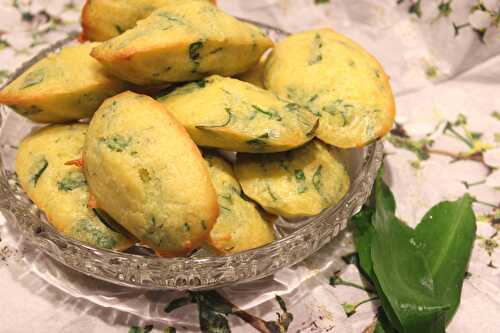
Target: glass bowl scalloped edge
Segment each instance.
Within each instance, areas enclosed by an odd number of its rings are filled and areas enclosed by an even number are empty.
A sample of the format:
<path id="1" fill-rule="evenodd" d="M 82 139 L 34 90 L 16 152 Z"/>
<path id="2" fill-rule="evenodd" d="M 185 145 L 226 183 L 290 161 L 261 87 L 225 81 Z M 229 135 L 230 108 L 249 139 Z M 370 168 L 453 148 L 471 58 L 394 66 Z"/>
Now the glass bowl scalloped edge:
<path id="1" fill-rule="evenodd" d="M 360 172 L 353 177 L 349 191 L 343 199 L 336 205 L 324 210 L 321 214 L 307 220 L 307 223 L 300 223 L 300 228 L 268 245 L 227 256 L 199 258 L 162 258 L 123 253 L 95 248 L 64 236 L 58 232 L 39 215 L 30 202 L 13 191 L 9 182 L 8 174 L 0 156 L 0 208 L 8 222 L 16 223 L 24 239 L 31 243 L 62 264 L 84 274 L 119 285 L 145 289 L 198 290 L 217 288 L 234 284 L 248 282 L 266 277 L 283 268 L 291 266 L 304 260 L 334 238 L 346 227 L 351 216 L 359 211 L 368 198 L 383 157 L 383 145 L 379 139 L 363 148 Z M 76 32 L 42 51 L 15 71 L 3 86 L 17 77 L 27 68 L 51 52 L 73 41 L 77 34 Z M 273 27 L 249 21 L 261 27 L 276 41 L 289 34 Z M 1 105 L 2 131 L 5 125 L 5 117 L 10 111 Z"/>

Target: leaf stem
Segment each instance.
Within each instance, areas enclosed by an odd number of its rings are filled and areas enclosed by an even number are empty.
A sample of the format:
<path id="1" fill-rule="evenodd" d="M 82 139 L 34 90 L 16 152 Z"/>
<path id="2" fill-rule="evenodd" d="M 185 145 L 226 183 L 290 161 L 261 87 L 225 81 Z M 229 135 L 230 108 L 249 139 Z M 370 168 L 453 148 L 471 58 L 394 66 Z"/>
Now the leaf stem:
<path id="1" fill-rule="evenodd" d="M 254 328 L 259 332 L 264 333 L 272 333 L 266 325 L 265 321 L 249 313 L 239 309 L 235 311 L 232 314 L 238 317 L 250 325 Z"/>
<path id="2" fill-rule="evenodd" d="M 341 278 L 336 276 L 332 276 L 330 279 L 330 285 L 336 287 L 334 286 L 341 285 L 348 286 L 356 288 L 364 291 L 370 293 L 374 294 L 376 292 L 372 289 L 349 281 L 346 281 Z"/>
<path id="3" fill-rule="evenodd" d="M 455 153 L 443 150 L 430 148 L 425 149 L 429 154 L 433 154 L 447 156 L 452 158 L 456 160 L 469 160 L 479 162 L 483 164 L 484 164 L 484 162 L 483 157 L 481 153 L 476 153 L 471 155 L 467 155 L 458 153 Z"/>
<path id="4" fill-rule="evenodd" d="M 355 310 L 360 306 L 366 303 L 376 300 L 380 299 L 379 298 L 378 296 L 373 296 L 375 297 L 372 297 L 368 299 L 361 301 L 354 305 L 354 308 Z"/>
<path id="5" fill-rule="evenodd" d="M 476 199 L 474 199 L 474 202 L 482 205 L 497 209 L 500 208 L 500 205 L 496 205 L 491 203 L 486 202 Z"/>
<path id="6" fill-rule="evenodd" d="M 479 185 L 486 183 L 486 180 L 482 180 L 480 181 L 469 183 L 466 181 L 462 181 L 462 182 L 468 190 L 471 187 Z"/>
<path id="7" fill-rule="evenodd" d="M 469 148 L 474 148 L 474 146 L 472 142 L 465 137 L 459 133 L 452 127 L 450 123 L 447 123 L 447 124 L 444 129 L 444 132 L 449 131 L 458 139 L 465 143 Z"/>
<path id="8" fill-rule="evenodd" d="M 346 303 L 342 304 L 342 305 L 347 316 L 349 317 L 356 313 L 356 311 L 358 308 L 360 306 L 366 303 L 376 300 L 380 299 L 379 298 L 378 296 L 375 296 L 368 299 L 363 300 L 353 305 L 348 304 Z"/>

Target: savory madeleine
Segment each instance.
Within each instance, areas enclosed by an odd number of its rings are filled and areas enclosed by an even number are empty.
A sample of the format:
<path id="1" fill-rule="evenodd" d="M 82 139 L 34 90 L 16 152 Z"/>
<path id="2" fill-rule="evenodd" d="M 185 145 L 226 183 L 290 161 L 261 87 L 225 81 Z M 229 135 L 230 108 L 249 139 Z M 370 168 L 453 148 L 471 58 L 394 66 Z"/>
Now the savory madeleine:
<path id="1" fill-rule="evenodd" d="M 204 0 L 187 0 L 174 2 L 156 10 L 144 20 L 138 21 L 135 27 L 118 36 L 107 41 L 92 51 L 92 55 L 118 77 L 136 84 L 142 85 L 189 81 L 200 79 L 210 74 L 229 76 L 245 72 L 258 62 L 263 53 L 274 44 L 265 33 L 255 26 L 238 20 Z"/>
<path id="2" fill-rule="evenodd" d="M 338 149 L 327 145 L 318 140 L 313 141 L 297 149 L 283 153 L 267 154 L 238 154 L 235 170 L 236 176 L 242 187 L 244 193 L 249 197 L 259 203 L 262 208 L 270 213 L 289 218 L 295 218 L 318 215 L 324 209 L 338 203 L 345 195 L 349 188 L 350 180 L 346 165 Z"/>
<path id="3" fill-rule="evenodd" d="M 185 85 L 158 99 L 166 108 L 187 130 L 195 142 L 201 146 L 218 148 L 241 152 L 251 152 L 255 153 L 274 152 L 289 150 L 304 144 L 314 138 L 314 130 L 317 124 L 317 118 L 310 112 L 294 103 L 280 99 L 273 93 L 236 79 L 214 75 L 205 79 Z"/>
<path id="4" fill-rule="evenodd" d="M 67 236 L 88 244 L 104 249 L 123 250 L 132 245 L 131 241 L 122 235 L 114 231 L 100 220 L 93 209 L 88 208 L 89 193 L 85 177 L 80 167 L 72 165 L 64 165 L 69 161 L 81 158 L 88 125 L 84 124 L 74 124 L 72 125 L 55 125 L 43 128 L 25 138 L 22 142 L 17 152 L 16 163 L 16 171 L 20 184 L 30 198 L 46 215 L 49 221 L 58 231 Z"/>
<path id="5" fill-rule="evenodd" d="M 60 123 L 90 117 L 105 99 L 125 90 L 128 85 L 106 73 L 103 66 L 89 55 L 91 51 L 99 43 L 88 43 L 83 45 L 68 46 L 56 53 L 52 53 L 32 66 L 20 76 L 0 91 L 0 103 L 9 105 L 18 113 L 36 122 L 47 123 Z"/>
<path id="6" fill-rule="evenodd" d="M 176 1 L 190 1 L 188 0 L 87 0 L 82 10 L 81 21 L 83 31 L 81 36 L 83 40 L 100 41 L 104 41 L 117 36 L 134 27 L 137 21 L 145 18 L 155 10 L 165 5 L 171 4 Z M 214 4 L 216 0 L 209 0 Z"/>
<path id="7" fill-rule="evenodd" d="M 264 76 L 264 83 L 266 87 L 280 96 L 291 100 L 308 108 L 320 118 L 316 136 L 325 142 L 341 148 L 360 147 L 386 134 L 392 127 L 395 115 L 394 100 L 388 77 L 377 60 L 361 47 L 348 38 L 329 29 L 319 29 L 296 34 L 289 37 L 278 43 L 267 61 Z"/>
<path id="8" fill-rule="evenodd" d="M 218 253 L 227 254 L 235 253 L 259 247 L 272 242 L 275 238 L 272 225 L 262 217 L 255 204 L 244 197 L 240 186 L 235 177 L 232 165 L 216 154 L 208 151 L 204 156 L 207 162 L 211 179 L 217 193 L 220 214 L 210 234 L 209 244 L 215 248 Z"/>
<path id="9" fill-rule="evenodd" d="M 97 206 L 105 211 L 140 241 L 154 249 L 158 255 L 167 256 L 185 255 L 195 248 L 207 238 L 218 215 L 217 197 L 209 176 L 207 166 L 200 152 L 183 127 L 166 110 L 162 105 L 150 97 L 129 92 L 124 92 L 105 101 L 91 120 L 84 150 L 84 168 L 90 190 L 95 197 Z"/>

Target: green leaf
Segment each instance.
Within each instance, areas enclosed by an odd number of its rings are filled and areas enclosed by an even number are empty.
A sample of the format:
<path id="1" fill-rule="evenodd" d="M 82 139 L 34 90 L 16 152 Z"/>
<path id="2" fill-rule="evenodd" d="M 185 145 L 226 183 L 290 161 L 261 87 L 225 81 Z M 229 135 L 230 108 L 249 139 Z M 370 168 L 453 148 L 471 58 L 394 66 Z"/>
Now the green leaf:
<path id="1" fill-rule="evenodd" d="M 286 304 L 282 297 L 278 296 L 280 295 L 275 295 L 275 298 L 279 305 L 281 310 L 284 312 L 280 313 L 277 313 L 278 319 L 276 323 L 279 328 L 279 332 L 287 332 L 288 329 L 290 325 L 293 320 L 294 319 L 293 314 L 288 312 Z M 267 322 L 267 327 L 272 330 L 271 328 L 274 327 L 271 323 L 272 322 Z"/>
<path id="2" fill-rule="evenodd" d="M 407 137 L 402 137 L 395 135 L 391 134 L 387 136 L 387 140 L 396 147 L 408 150 L 412 152 L 416 155 L 419 160 L 426 160 L 430 158 L 429 154 L 428 149 L 434 142 L 433 140 L 428 138 L 424 138 L 417 140 L 413 140 Z"/>
<path id="3" fill-rule="evenodd" d="M 275 295 L 275 298 L 278 303 L 280 307 L 283 312 L 287 312 L 287 309 L 286 304 L 283 299 L 279 295 Z"/>
<path id="4" fill-rule="evenodd" d="M 386 331 L 382 325 L 381 326 L 380 322 L 377 322 L 376 326 L 373 332 L 376 333 L 386 333 L 389 331 Z"/>
<path id="5" fill-rule="evenodd" d="M 344 311 L 348 318 L 349 317 L 355 313 L 355 305 L 353 304 L 346 303 L 342 303 L 341 305 Z"/>
<path id="6" fill-rule="evenodd" d="M 166 329 L 165 327 L 164 333 L 175 333 L 177 332 L 175 327 L 167 327 Z"/>
<path id="7" fill-rule="evenodd" d="M 377 179 L 375 185 L 376 211 L 377 214 L 383 214 L 379 217 L 384 218 L 388 218 L 395 215 L 396 207 L 395 199 L 392 192 L 382 179 L 384 170 L 380 171 Z"/>
<path id="8" fill-rule="evenodd" d="M 144 326 L 144 328 L 141 328 L 137 326 L 133 326 L 129 329 L 128 333 L 150 333 L 153 329 L 154 328 L 153 325 L 146 325 L 148 326 Z"/>
<path id="9" fill-rule="evenodd" d="M 500 112 L 496 111 L 493 111 L 491 114 L 491 116 L 497 120 L 499 120 L 500 122 Z"/>
<path id="10" fill-rule="evenodd" d="M 439 4 L 438 7 L 439 12 L 441 16 L 447 17 L 451 14 L 452 10 L 451 4 L 452 0 L 448 0 L 450 1 L 444 2 L 444 1 Z"/>
<path id="11" fill-rule="evenodd" d="M 360 212 L 353 216 L 352 221 L 354 228 L 354 242 L 359 258 L 359 264 L 362 271 L 372 282 L 375 277 L 373 270 L 373 264 L 371 258 L 371 243 L 374 231 L 374 229 L 371 223 L 372 216 L 374 213 L 374 209 L 365 205 Z"/>
<path id="12" fill-rule="evenodd" d="M 380 304 L 381 304 L 387 319 L 388 325 L 390 327 L 392 327 L 399 332 L 403 332 L 403 326 L 386 295 L 384 293 L 379 282 L 378 281 L 374 273 L 375 279 L 371 280 L 380 299 Z"/>
<path id="13" fill-rule="evenodd" d="M 380 333 L 385 332 L 389 333 L 400 332 L 406 333 L 427 332 L 443 333 L 447 324 L 452 318 L 459 304 L 462 285 L 475 237 L 475 218 L 472 208 L 473 198 L 467 195 L 454 202 L 442 202 L 429 211 L 414 231 L 395 217 L 395 201 L 390 189 L 382 182 L 383 170 L 378 175 L 375 185 L 375 210 L 367 207 L 353 217 L 354 233 L 354 240 L 358 253 L 361 269 L 371 280 L 380 298 L 383 310 L 379 311 L 379 322 L 374 331 Z"/>
<path id="14" fill-rule="evenodd" d="M 414 14 L 419 18 L 423 17 L 422 16 L 421 4 L 421 0 L 417 0 L 416 2 L 412 3 L 408 10 L 408 11 L 410 14 Z"/>
<path id="15" fill-rule="evenodd" d="M 196 303 L 201 304 L 208 308 L 212 311 L 218 312 L 224 314 L 231 314 L 233 311 L 233 306 L 230 304 L 214 290 L 209 291 L 195 292 L 191 292 L 190 294 L 193 299 Z"/>
<path id="16" fill-rule="evenodd" d="M 468 261 L 469 261 L 475 237 L 476 227 L 476 220 L 472 208 L 473 198 L 467 194 L 457 201 L 449 202 L 441 202 L 429 210 L 415 230 L 418 242 L 429 266 L 430 271 L 434 284 L 435 294 L 442 303 L 451 305 L 446 314 L 446 323 L 450 321 L 459 306 L 461 291 Z"/>
<path id="17" fill-rule="evenodd" d="M 354 241 L 358 254 L 362 271 L 371 281 L 380 299 L 382 305 L 393 326 L 402 332 L 402 326 L 388 299 L 384 294 L 373 269 L 373 263 L 371 255 L 372 240 L 375 230 L 373 226 L 370 222 L 374 219 L 375 209 L 370 207 L 364 206 L 362 210 L 353 217 L 354 227 Z M 394 214 L 396 207 L 394 198 L 392 193 L 382 179 L 385 170 L 381 168 L 378 174 L 375 186 L 380 194 L 377 198 L 380 202 L 382 197 L 382 201 L 388 212 Z"/>
<path id="18" fill-rule="evenodd" d="M 418 333 L 423 332 L 434 333 L 443 333 L 445 329 L 445 310 L 449 308 L 448 304 L 442 305 L 435 297 L 432 276 L 425 260 L 421 252 L 417 250 L 413 229 L 403 223 L 394 216 L 395 204 L 392 194 L 379 175 L 375 185 L 375 193 L 376 211 L 373 217 L 373 225 L 375 232 L 372 236 L 371 256 L 373 263 L 373 268 L 377 281 L 373 281 L 382 299 L 382 307 L 390 314 L 392 309 L 402 327 L 400 330 L 391 313 L 389 317 L 391 323 L 401 331 L 408 333 Z M 386 305 L 388 301 L 390 308 Z"/>
<path id="19" fill-rule="evenodd" d="M 212 308 L 208 306 L 204 303 L 198 303 L 199 318 L 200 328 L 203 333 L 231 333 L 229 326 L 228 321 L 225 315 L 219 313 L 212 310 Z"/>
<path id="20" fill-rule="evenodd" d="M 378 321 L 374 331 L 374 333 L 398 333 L 396 329 L 392 326 L 386 314 L 382 308 L 379 308 L 378 311 L 377 317 Z"/>
<path id="21" fill-rule="evenodd" d="M 165 306 L 164 311 L 164 312 L 169 313 L 173 311 L 178 308 L 182 307 L 192 302 L 190 297 L 181 297 L 183 298 L 178 298 L 173 300 L 168 304 Z"/>

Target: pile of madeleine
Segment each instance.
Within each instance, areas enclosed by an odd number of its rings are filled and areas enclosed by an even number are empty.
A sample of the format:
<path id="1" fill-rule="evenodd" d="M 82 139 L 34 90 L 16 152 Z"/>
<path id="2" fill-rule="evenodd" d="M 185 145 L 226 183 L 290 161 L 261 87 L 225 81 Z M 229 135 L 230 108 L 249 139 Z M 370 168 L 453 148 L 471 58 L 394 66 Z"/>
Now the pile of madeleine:
<path id="1" fill-rule="evenodd" d="M 327 28 L 293 34 L 276 44 L 258 27 L 230 16 L 208 0 L 88 0 L 82 14 L 83 31 L 79 43 L 67 46 L 39 61 L 0 91 L 0 102 L 33 122 L 49 124 L 24 138 L 17 151 L 16 171 L 20 184 L 29 197 L 46 215 L 49 222 L 64 235 L 99 248 L 122 251 L 138 243 L 150 248 L 159 256 L 185 256 L 202 247 L 220 255 L 236 253 L 268 244 L 275 239 L 273 222 L 279 215 L 292 222 L 320 214 L 324 209 L 337 204 L 349 191 L 350 181 L 346 159 L 347 149 L 362 147 L 383 136 L 392 126 L 395 114 L 394 100 L 386 74 L 376 59 L 350 39 Z"/>

